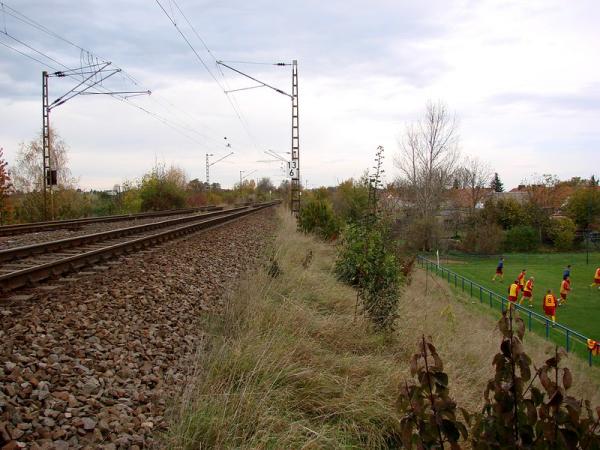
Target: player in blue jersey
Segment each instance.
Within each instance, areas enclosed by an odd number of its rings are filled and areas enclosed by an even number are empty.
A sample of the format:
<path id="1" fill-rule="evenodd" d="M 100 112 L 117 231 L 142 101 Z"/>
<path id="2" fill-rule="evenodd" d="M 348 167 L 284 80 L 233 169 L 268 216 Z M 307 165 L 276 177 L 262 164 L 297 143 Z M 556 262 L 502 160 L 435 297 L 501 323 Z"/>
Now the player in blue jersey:
<path id="1" fill-rule="evenodd" d="M 496 281 L 496 278 L 499 277 L 500 281 L 503 281 L 503 273 L 504 261 L 504 257 L 500 257 L 496 270 L 496 272 L 492 279 L 492 281 Z"/>

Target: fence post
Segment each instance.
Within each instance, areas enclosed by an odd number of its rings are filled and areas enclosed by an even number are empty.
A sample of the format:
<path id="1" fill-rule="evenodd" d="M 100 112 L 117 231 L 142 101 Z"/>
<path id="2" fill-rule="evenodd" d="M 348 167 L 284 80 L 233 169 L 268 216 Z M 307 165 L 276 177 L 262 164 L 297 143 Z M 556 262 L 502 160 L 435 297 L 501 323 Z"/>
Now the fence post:
<path id="1" fill-rule="evenodd" d="M 490 307 L 493 307 L 493 302 L 492 304 L 493 299 L 493 295 L 491 291 L 490 290 L 489 301 Z"/>
<path id="2" fill-rule="evenodd" d="M 454 277 L 454 282 L 456 288 L 457 286 L 457 275 L 455 272 Z"/>
<path id="3" fill-rule="evenodd" d="M 566 331 L 566 348 L 567 354 L 570 350 L 570 331 L 568 328 Z"/>
<path id="4" fill-rule="evenodd" d="M 479 286 L 479 293 L 480 303 L 482 303 L 482 288 L 483 287 Z"/>
<path id="5" fill-rule="evenodd" d="M 546 339 L 550 338 L 549 337 L 549 323 L 548 319 L 545 319 L 545 329 Z"/>
<path id="6" fill-rule="evenodd" d="M 464 293 L 464 277 L 461 277 L 462 285 L 462 290 Z"/>
<path id="7" fill-rule="evenodd" d="M 530 332 L 532 329 L 532 316 L 531 311 L 528 311 L 528 326 Z"/>
<path id="8" fill-rule="evenodd" d="M 473 294 L 473 283 L 474 282 L 470 281 L 470 295 L 472 298 Z"/>

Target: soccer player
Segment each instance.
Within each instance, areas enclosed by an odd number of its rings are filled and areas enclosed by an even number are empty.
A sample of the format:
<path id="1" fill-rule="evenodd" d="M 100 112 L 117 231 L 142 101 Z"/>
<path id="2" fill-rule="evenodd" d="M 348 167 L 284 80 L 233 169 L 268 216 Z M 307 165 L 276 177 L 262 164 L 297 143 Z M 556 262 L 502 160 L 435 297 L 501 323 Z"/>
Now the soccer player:
<path id="1" fill-rule="evenodd" d="M 598 286 L 598 289 L 600 289 L 600 267 L 598 267 L 595 272 L 594 278 L 594 282 L 590 285 L 590 287 L 594 287 Z"/>
<path id="2" fill-rule="evenodd" d="M 566 304 L 567 300 L 567 296 L 570 290 L 571 290 L 570 285 L 570 280 L 567 276 L 561 283 L 560 290 L 560 296 L 561 298 L 559 302 L 559 306 Z"/>
<path id="3" fill-rule="evenodd" d="M 503 271 L 504 261 L 504 257 L 500 257 L 496 270 L 496 272 L 492 279 L 492 281 L 496 281 L 496 277 L 499 277 L 501 282 L 502 280 L 503 282 Z"/>
<path id="4" fill-rule="evenodd" d="M 553 294 L 551 289 L 548 289 L 543 301 L 543 305 L 544 313 L 551 318 L 553 325 L 556 321 L 556 309 L 557 303 L 556 298 Z"/>
<path id="5" fill-rule="evenodd" d="M 563 272 L 563 280 L 570 277 L 571 267 L 571 265 L 567 265 Z"/>
<path id="6" fill-rule="evenodd" d="M 512 308 L 513 306 L 517 301 L 518 294 L 520 289 L 520 286 L 518 280 L 516 280 L 509 286 L 508 293 L 508 298 L 509 302 L 508 305 L 508 309 Z"/>
<path id="7" fill-rule="evenodd" d="M 524 288 L 526 280 L 526 269 L 522 269 L 521 273 L 519 274 L 517 279 L 521 290 Z"/>
<path id="8" fill-rule="evenodd" d="M 534 306 L 533 305 L 532 301 L 533 301 L 532 295 L 534 283 L 534 277 L 530 277 L 527 281 L 523 289 L 523 293 L 521 299 L 519 303 L 521 305 L 525 299 L 529 300 L 528 301 L 528 305 L 530 308 Z"/>

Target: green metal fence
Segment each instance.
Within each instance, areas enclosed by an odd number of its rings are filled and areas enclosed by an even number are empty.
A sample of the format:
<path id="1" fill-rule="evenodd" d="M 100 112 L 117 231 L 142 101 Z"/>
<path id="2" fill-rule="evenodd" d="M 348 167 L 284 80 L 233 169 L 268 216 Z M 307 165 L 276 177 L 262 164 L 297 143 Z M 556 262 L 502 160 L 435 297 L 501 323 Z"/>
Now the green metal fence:
<path id="1" fill-rule="evenodd" d="M 593 363 L 592 351 L 588 348 L 588 338 L 580 333 L 565 326 L 559 323 L 554 323 L 545 316 L 520 305 L 516 303 L 514 306 L 526 320 L 527 324 L 529 330 L 544 334 L 547 339 L 560 337 L 559 342 L 563 340 L 565 349 L 569 352 L 574 352 L 583 355 L 587 354 L 588 363 L 591 367 Z M 460 289 L 464 292 L 468 292 L 471 297 L 478 298 L 480 303 L 486 303 L 492 308 L 499 306 L 502 311 L 506 310 L 508 302 L 506 298 L 487 288 L 420 255 L 418 255 L 417 260 L 421 267 L 445 279 L 449 283 Z"/>

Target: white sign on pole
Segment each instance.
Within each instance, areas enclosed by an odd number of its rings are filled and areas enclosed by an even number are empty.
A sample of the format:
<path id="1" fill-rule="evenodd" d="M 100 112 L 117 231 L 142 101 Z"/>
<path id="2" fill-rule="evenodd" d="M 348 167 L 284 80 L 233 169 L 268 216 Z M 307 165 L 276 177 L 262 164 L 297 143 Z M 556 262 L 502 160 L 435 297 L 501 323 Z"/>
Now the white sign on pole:
<path id="1" fill-rule="evenodd" d="M 288 161 L 287 164 L 287 175 L 291 178 L 299 178 L 299 170 L 297 166 L 297 161 Z"/>

